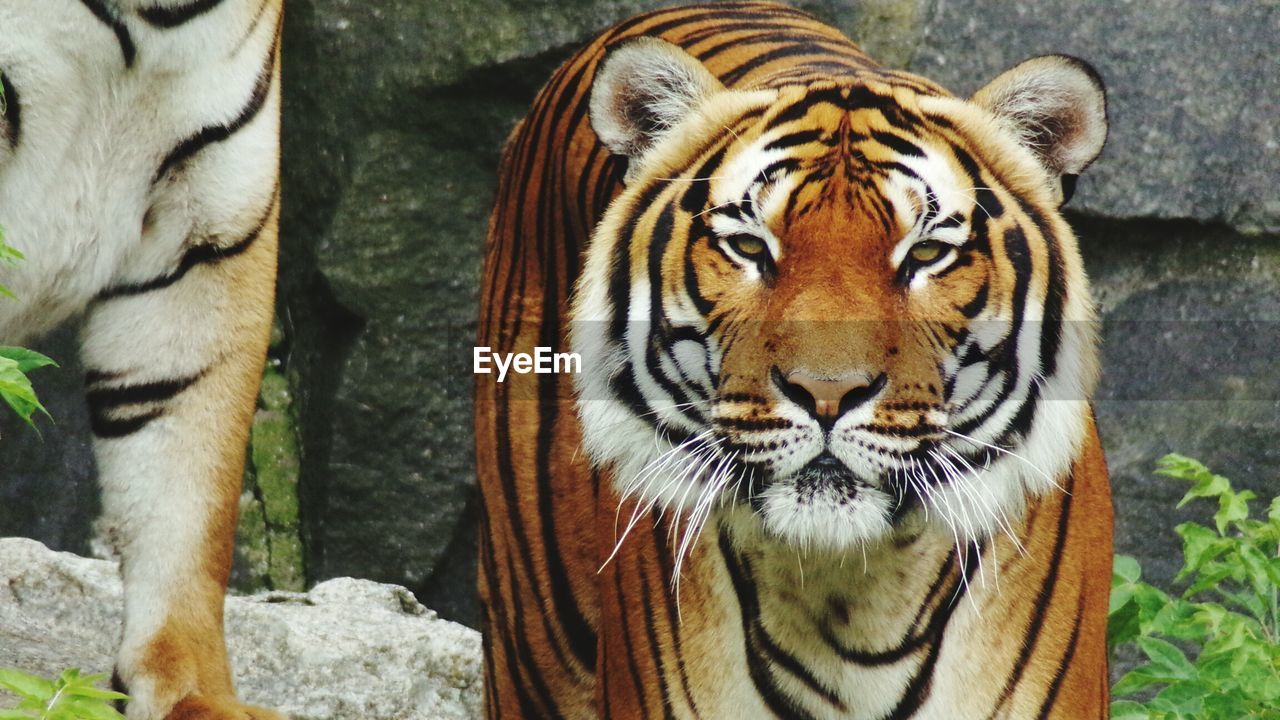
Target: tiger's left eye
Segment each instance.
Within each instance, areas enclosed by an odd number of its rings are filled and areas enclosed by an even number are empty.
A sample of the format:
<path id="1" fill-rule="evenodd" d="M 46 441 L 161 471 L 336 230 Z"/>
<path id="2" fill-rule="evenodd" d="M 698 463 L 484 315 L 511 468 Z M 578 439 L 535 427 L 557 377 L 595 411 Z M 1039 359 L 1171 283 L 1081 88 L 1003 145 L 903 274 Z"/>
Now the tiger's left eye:
<path id="1" fill-rule="evenodd" d="M 917 243 L 910 248 L 909 253 L 911 260 L 920 265 L 925 265 L 936 261 L 943 257 L 951 247 L 945 243 L 934 240 L 929 240 Z"/>
<path id="2" fill-rule="evenodd" d="M 734 251 L 745 259 L 757 261 L 767 259 L 769 249 L 767 244 L 763 239 L 753 235 L 745 234 L 738 234 L 727 238 L 727 242 Z"/>

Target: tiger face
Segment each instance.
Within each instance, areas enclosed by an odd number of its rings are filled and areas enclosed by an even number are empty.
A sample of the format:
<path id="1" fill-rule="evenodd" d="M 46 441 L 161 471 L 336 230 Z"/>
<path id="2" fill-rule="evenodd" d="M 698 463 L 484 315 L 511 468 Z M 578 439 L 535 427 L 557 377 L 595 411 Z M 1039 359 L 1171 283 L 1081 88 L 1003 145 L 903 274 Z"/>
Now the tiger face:
<path id="1" fill-rule="evenodd" d="M 1029 496 L 1052 488 L 1077 455 L 1085 430 L 1096 369 L 1091 300 L 1073 237 L 1058 213 L 1076 174 L 1098 154 L 1106 133 L 1101 83 L 1086 65 L 1060 55 L 1033 59 L 1002 75 L 966 102 L 915 78 L 829 80 L 729 91 L 683 50 L 648 38 L 613 50 L 596 77 L 591 98 L 591 123 L 606 146 L 628 159 L 625 189 L 609 208 L 590 243 L 573 304 L 572 345 L 584 357 L 577 383 L 584 444 L 597 464 L 613 465 L 622 495 L 639 498 L 640 507 L 688 511 L 694 530 L 718 507 L 739 506 L 771 536 L 796 545 L 840 550 L 888 537 L 910 519 L 931 520 L 967 543 L 1011 526 Z"/>

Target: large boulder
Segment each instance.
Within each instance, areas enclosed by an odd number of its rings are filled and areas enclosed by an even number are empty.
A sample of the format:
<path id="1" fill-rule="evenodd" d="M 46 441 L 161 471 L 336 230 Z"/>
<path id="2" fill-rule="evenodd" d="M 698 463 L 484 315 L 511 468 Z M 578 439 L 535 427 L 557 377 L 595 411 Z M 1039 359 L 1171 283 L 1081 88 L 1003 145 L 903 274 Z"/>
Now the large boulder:
<path id="1" fill-rule="evenodd" d="M 296 720 L 461 720 L 482 717 L 480 638 L 475 631 L 442 619 L 419 604 L 405 588 L 341 577 L 321 583 L 307 593 L 278 592 L 227 599 L 226 626 L 235 684 L 243 700 L 280 709 Z M 33 540 L 0 538 L 0 664 L 48 677 L 74 666 L 88 673 L 112 673 L 114 651 L 121 632 L 123 598 L 116 564 L 49 550 Z M 8 703 L 0 692 L 0 708 Z"/>

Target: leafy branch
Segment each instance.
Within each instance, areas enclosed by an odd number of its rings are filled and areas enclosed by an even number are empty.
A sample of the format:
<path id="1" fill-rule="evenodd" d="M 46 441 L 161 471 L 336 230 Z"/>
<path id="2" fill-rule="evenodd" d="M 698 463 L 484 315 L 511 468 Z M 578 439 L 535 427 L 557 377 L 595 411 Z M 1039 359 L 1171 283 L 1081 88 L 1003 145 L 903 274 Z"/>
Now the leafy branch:
<path id="1" fill-rule="evenodd" d="M 115 710 L 112 703 L 129 699 L 124 694 L 101 688 L 96 685 L 105 679 L 105 674 L 81 675 L 78 669 L 65 670 L 56 680 L 49 680 L 13 669 L 0 668 L 0 686 L 22 698 L 17 706 L 9 709 L 0 709 L 0 720 L 125 720 L 125 716 Z"/>
<path id="2" fill-rule="evenodd" d="M 1280 707 L 1280 496 L 1271 500 L 1264 519 L 1252 519 L 1250 503 L 1258 498 L 1251 490 L 1236 491 L 1227 478 L 1213 473 L 1200 462 L 1178 455 L 1169 455 L 1158 461 L 1157 474 L 1191 484 L 1178 506 L 1197 500 L 1217 502 L 1213 528 L 1189 521 L 1175 527 L 1183 542 L 1184 563 L 1174 582 L 1187 585 L 1180 595 L 1172 595 L 1141 581 L 1141 567 L 1133 557 L 1116 555 L 1110 602 L 1108 641 L 1110 649 L 1133 642 L 1147 661 L 1121 678 L 1111 690 L 1116 697 L 1151 698 L 1144 703 L 1136 699 L 1117 700 L 1111 706 L 1113 720 L 1240 720 L 1248 718 L 1275 718 Z"/>

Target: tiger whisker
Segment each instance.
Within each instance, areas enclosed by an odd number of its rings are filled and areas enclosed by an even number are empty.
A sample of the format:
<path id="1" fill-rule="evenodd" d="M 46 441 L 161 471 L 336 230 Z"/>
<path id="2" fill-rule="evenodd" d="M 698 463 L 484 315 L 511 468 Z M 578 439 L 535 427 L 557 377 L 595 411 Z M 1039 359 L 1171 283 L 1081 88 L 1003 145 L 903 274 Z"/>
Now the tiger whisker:
<path id="1" fill-rule="evenodd" d="M 1065 493 L 1071 494 L 1057 482 L 1047 473 L 1029 460 L 1011 450 L 994 445 L 944 427 L 942 430 L 947 433 L 973 443 L 1008 455 L 1022 462 L 1035 471 L 1056 489 Z"/>
<path id="2" fill-rule="evenodd" d="M 939 469 L 949 476 L 951 485 L 956 488 L 971 502 L 979 503 L 990 514 L 994 514 L 988 498 L 981 489 L 971 485 L 955 465 L 935 451 L 931 449 L 928 454 L 939 464 Z M 985 590 L 986 582 L 985 570 L 982 558 L 983 554 L 979 548 L 977 557 L 979 566 L 979 578 Z M 999 578 L 999 565 L 997 561 L 993 569 L 994 583 L 998 593 L 1000 589 Z M 970 539 L 977 543 L 976 537 L 971 533 Z"/>
<path id="3" fill-rule="evenodd" d="M 651 461 L 636 477 L 625 485 L 615 515 L 615 536 L 618 536 L 617 526 L 623 504 L 643 486 L 644 480 L 660 471 L 673 460 L 680 457 L 680 450 L 695 458 L 721 441 L 717 440 L 708 445 L 704 439 L 713 432 L 708 430 L 687 440 Z M 626 539 L 642 517 L 650 512 L 666 490 L 675 482 L 686 475 L 693 463 L 690 463 L 680 475 L 673 475 L 647 503 L 637 503 L 626 527 L 616 542 L 613 549 L 597 572 L 602 572 L 618 553 Z M 687 450 L 690 445 L 700 445 L 692 451 Z"/>
<path id="4" fill-rule="evenodd" d="M 932 503 L 950 530 L 953 537 L 957 560 L 960 567 L 960 580 L 951 599 L 953 603 L 963 589 L 967 594 L 968 584 L 968 579 L 964 569 L 967 565 L 967 544 L 961 542 L 949 506 L 945 510 L 932 491 L 918 459 L 914 458 L 908 458 L 911 462 L 910 469 L 914 471 L 915 477 L 918 482 L 917 489 L 921 491 L 926 503 Z"/>
<path id="5" fill-rule="evenodd" d="M 693 215 L 692 217 L 700 217 L 707 214 L 724 207 L 741 204 L 745 199 L 735 199 L 709 207 L 702 211 Z M 753 203 L 752 199 L 748 198 L 744 202 Z"/>
<path id="6" fill-rule="evenodd" d="M 696 488 L 701 492 L 705 489 L 705 485 L 698 482 L 705 472 L 717 459 L 714 452 L 708 452 L 706 457 L 690 479 L 679 502 L 675 507 L 677 512 L 670 534 L 673 544 L 679 535 L 681 516 L 679 509 L 687 507 L 686 502 L 690 492 Z M 710 478 L 715 478 L 713 472 Z"/>
<path id="7" fill-rule="evenodd" d="M 972 540 L 978 535 L 973 519 L 964 503 L 957 497 L 956 499 L 963 517 L 966 540 L 965 544 L 966 549 L 970 543 L 976 542 Z M 976 559 L 978 564 L 979 578 L 985 589 L 986 582 L 982 554 L 979 549 Z M 933 464 L 928 464 L 926 468 L 936 481 L 941 485 L 943 481 L 938 475 Z M 950 510 L 950 502 L 945 493 L 939 494 Z M 937 459 L 933 451 L 929 449 L 928 453 L 931 458 Z M 945 469 L 939 465 L 938 469 L 945 473 Z M 957 542 L 959 541 L 957 534 Z"/>
<path id="8" fill-rule="evenodd" d="M 672 580 L 676 603 L 678 622 L 682 620 L 680 600 L 680 583 L 685 560 L 689 557 L 710 517 L 713 504 L 728 483 L 734 460 L 739 453 L 735 452 L 721 460 L 698 501 L 687 525 L 686 532 L 677 551 L 673 567 L 673 576 Z"/>
<path id="9" fill-rule="evenodd" d="M 1012 528 L 1012 524 L 1000 503 L 993 503 L 998 516 L 997 521 L 1021 555 L 1026 556 L 1028 552 Z M 954 449 L 945 445 L 939 445 L 943 450 L 950 453 L 965 466 L 970 474 L 967 479 L 976 479 L 979 475 L 979 471 L 964 456 Z"/>

